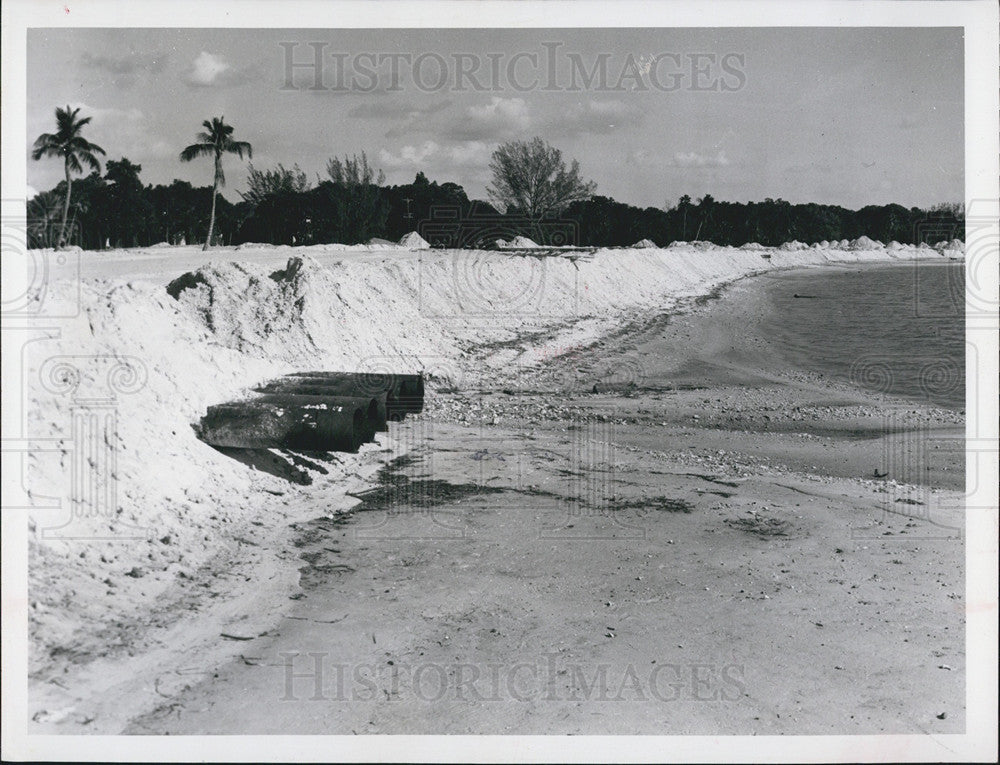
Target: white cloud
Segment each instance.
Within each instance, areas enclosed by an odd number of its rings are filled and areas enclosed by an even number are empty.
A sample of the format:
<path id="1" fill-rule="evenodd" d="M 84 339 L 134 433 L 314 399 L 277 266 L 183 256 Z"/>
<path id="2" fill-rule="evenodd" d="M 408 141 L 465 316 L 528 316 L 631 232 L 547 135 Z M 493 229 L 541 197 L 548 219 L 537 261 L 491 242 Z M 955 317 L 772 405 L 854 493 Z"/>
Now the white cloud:
<path id="1" fill-rule="evenodd" d="M 29 183 L 26 188 L 26 198 L 29 200 L 37 196 L 39 192 L 32 186 Z"/>
<path id="2" fill-rule="evenodd" d="M 144 118 L 143 112 L 137 108 L 126 109 L 93 107 L 83 102 L 71 102 L 69 105 L 71 109 L 79 109 L 78 118 L 92 117 L 91 125 L 95 127 L 116 126 L 125 123 L 133 124 L 142 122 Z"/>
<path id="3" fill-rule="evenodd" d="M 431 139 L 418 146 L 412 145 L 403 146 L 397 154 L 384 149 L 380 150 L 379 162 L 389 169 L 409 168 L 426 170 L 432 161 L 436 167 L 484 167 L 488 164 L 492 150 L 491 145 L 480 141 L 467 141 L 444 147 Z"/>
<path id="4" fill-rule="evenodd" d="M 222 74 L 232 67 L 220 56 L 208 52 L 203 50 L 194 61 L 187 77 L 188 84 L 204 87 L 213 85 Z"/>
<path id="5" fill-rule="evenodd" d="M 380 162 L 390 169 L 423 166 L 428 159 L 437 155 L 440 148 L 436 142 L 428 140 L 418 147 L 410 145 L 404 146 L 400 149 L 399 154 L 394 154 L 386 149 L 382 149 L 379 156 Z"/>
<path id="6" fill-rule="evenodd" d="M 724 152 L 720 150 L 717 154 L 713 155 L 702 154 L 695 152 L 687 152 L 689 153 L 678 152 L 673 155 L 671 164 L 678 167 L 687 168 L 712 167 L 720 167 L 729 165 L 729 161 Z"/>
<path id="7" fill-rule="evenodd" d="M 489 163 L 493 150 L 493 145 L 480 141 L 470 141 L 455 145 L 448 150 L 449 158 L 454 166 L 485 166 Z"/>
<path id="8" fill-rule="evenodd" d="M 527 127 L 530 121 L 527 104 L 522 98 L 511 98 L 507 99 L 494 96 L 489 104 L 478 106 L 472 106 L 468 108 L 468 116 L 476 122 Z"/>
<path id="9" fill-rule="evenodd" d="M 463 116 L 457 119 L 450 119 L 442 127 L 443 132 L 453 138 L 476 141 L 485 139 L 498 140 L 524 134 L 531 124 L 532 120 L 528 104 L 522 98 L 505 98 L 493 96 L 489 103 L 467 107 Z"/>

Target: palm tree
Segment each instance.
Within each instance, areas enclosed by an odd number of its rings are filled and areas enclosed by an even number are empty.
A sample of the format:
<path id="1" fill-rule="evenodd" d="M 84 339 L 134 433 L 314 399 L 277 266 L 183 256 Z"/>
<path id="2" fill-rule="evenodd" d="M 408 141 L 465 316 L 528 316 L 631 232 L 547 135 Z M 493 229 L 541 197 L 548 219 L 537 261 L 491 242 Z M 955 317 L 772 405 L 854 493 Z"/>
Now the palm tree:
<path id="1" fill-rule="evenodd" d="M 107 155 L 103 148 L 84 139 L 80 134 L 81 129 L 91 121 L 91 117 L 78 119 L 77 115 L 80 109 L 72 109 L 67 105 L 65 109 L 56 107 L 57 133 L 44 133 L 36 139 L 31 156 L 36 161 L 45 156 L 59 156 L 64 158 L 65 176 L 67 186 L 63 207 L 61 226 L 57 246 L 61 248 L 65 245 L 66 229 L 69 213 L 72 179 L 71 172 L 83 173 L 81 160 L 94 170 L 100 173 L 100 164 L 95 154 Z"/>
<path id="2" fill-rule="evenodd" d="M 212 156 L 214 160 L 214 179 L 211 212 L 208 234 L 203 250 L 207 250 L 211 243 L 214 226 L 217 196 L 219 187 L 225 185 L 225 178 L 222 168 L 222 154 L 227 153 L 236 154 L 242 159 L 245 151 L 248 158 L 252 158 L 252 147 L 248 142 L 234 141 L 232 135 L 234 128 L 224 122 L 224 117 L 219 117 L 202 123 L 206 130 L 197 135 L 198 142 L 187 147 L 180 153 L 180 159 L 186 162 L 201 156 Z"/>

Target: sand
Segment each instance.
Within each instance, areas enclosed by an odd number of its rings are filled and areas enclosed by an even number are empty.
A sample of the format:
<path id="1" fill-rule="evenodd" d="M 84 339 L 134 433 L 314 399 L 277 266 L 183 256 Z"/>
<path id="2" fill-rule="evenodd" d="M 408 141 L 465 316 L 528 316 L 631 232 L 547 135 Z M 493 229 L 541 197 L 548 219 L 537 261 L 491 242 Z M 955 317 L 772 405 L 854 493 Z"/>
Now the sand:
<path id="1" fill-rule="evenodd" d="M 288 268 L 288 249 L 275 248 L 205 269 L 174 299 L 164 290 L 198 255 L 160 249 L 147 255 L 111 254 L 84 264 L 83 315 L 48 352 L 124 353 L 142 360 L 147 382 L 118 409 L 118 500 L 128 523 L 153 530 L 143 542 L 41 539 L 37 512 L 31 547 L 32 717 L 38 731 L 199 730 L 329 732 L 315 706 L 260 721 L 203 674 L 248 672 L 318 633 L 288 644 L 289 624 L 319 618 L 327 638 L 351 646 L 374 624 L 402 652 L 463 637 L 476 665 L 593 640 L 580 667 L 595 667 L 622 631 L 624 621 L 608 628 L 602 597 L 644 623 L 632 639 L 636 657 L 692 667 L 701 656 L 721 674 L 727 625 L 755 635 L 733 656 L 756 704 L 676 715 L 694 730 L 839 731 L 958 729 L 962 722 L 961 543 L 897 543 L 957 522 L 952 506 L 947 481 L 903 475 L 875 481 L 882 442 L 857 438 L 891 413 L 900 421 L 945 432 L 959 423 L 942 414 L 729 358 L 723 346 L 739 322 L 691 317 L 662 326 L 662 312 L 729 280 L 767 268 L 891 257 L 886 251 L 772 251 L 770 262 L 751 250 L 604 251 L 582 262 L 504 260 L 497 253 L 378 253 L 302 248 L 303 264 Z M 354 458 L 225 455 L 198 442 L 188 425 L 207 405 L 231 397 L 261 379 L 304 366 L 340 368 L 373 358 L 423 367 L 431 379 L 428 412 Z M 334 543 L 318 518 L 348 510 L 386 461 L 409 454 L 409 463 L 377 478 L 408 474 L 443 494 L 442 511 L 462 528 L 483 531 L 443 551 L 440 540 Z M 579 464 L 577 428 L 605 428 L 612 422 L 622 519 L 632 513 L 646 536 L 600 552 L 575 537 L 554 552 L 539 529 L 563 529 L 574 492 L 598 498 L 587 521 L 598 536 L 621 525 Z M 893 696 L 831 720 L 794 709 L 795 688 L 827 683 L 830 699 L 810 706 L 825 711 L 839 694 L 845 711 L 860 677 L 875 665 L 850 650 L 859 628 L 884 638 L 883 621 L 926 626 L 877 652 Z M 651 706 L 594 723 L 590 705 L 541 706 L 538 729 L 598 732 L 628 723 L 643 731 L 663 722 Z M 454 729 L 482 732 L 524 724 L 509 703 L 503 714 L 477 705 Z M 824 652 L 798 632 L 785 636 L 792 615 L 821 605 L 837 614 L 822 617 Z M 684 548 L 688 593 L 662 612 L 662 584 L 678 567 L 662 552 Z M 803 674 L 776 678 L 764 653 L 776 641 L 802 653 Z M 35 394 L 36 427 L 56 433 L 66 416 L 63 398 Z M 420 729 L 434 705 L 409 705 L 401 717 L 380 711 L 382 732 Z M 674 379 L 673 389 L 636 392 L 634 371 L 669 361 L 639 378 Z M 690 633 L 693 618 L 699 653 L 674 654 L 661 647 Z M 669 491 L 667 498 L 692 504 L 691 512 L 664 514 L 647 501 Z M 849 671 L 818 664 L 816 652 L 852 654 Z M 743 559 L 760 590 L 733 587 L 745 575 L 720 565 Z M 54 486 L 64 465 L 38 462 L 36 477 Z M 406 538 L 429 514 L 396 513 Z M 371 707 L 350 706 L 349 723 L 366 726 Z M 939 690 L 914 706 L 919 682 Z M 489 629 L 511 641 L 486 650 Z M 377 637 L 365 651 L 342 654 L 358 661 L 372 657 Z M 936 516 L 891 512 L 927 508 L 931 497 Z M 708 611 L 702 598 L 714 587 L 721 593 Z M 784 719 L 759 712 L 765 697 Z M 308 487 L 287 479 L 290 471 L 314 480 Z M 359 621 L 325 624 L 349 611 Z M 507 599 L 503 581 L 518 583 Z"/>

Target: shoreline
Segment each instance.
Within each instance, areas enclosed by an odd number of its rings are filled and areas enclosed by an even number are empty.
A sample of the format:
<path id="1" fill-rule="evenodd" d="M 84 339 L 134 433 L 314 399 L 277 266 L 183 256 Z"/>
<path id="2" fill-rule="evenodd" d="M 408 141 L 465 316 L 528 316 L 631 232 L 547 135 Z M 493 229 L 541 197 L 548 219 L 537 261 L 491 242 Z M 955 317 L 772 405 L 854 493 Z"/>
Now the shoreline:
<path id="1" fill-rule="evenodd" d="M 657 416 L 665 417 L 661 421 L 666 423 L 671 419 L 675 425 L 689 426 L 694 422 L 698 422 L 700 427 L 686 434 L 681 430 L 680 440 L 691 440 L 692 436 L 702 439 L 706 444 L 720 440 L 705 426 L 711 421 L 707 418 L 701 419 L 703 415 L 699 415 L 695 420 L 688 419 L 697 412 L 704 412 L 711 408 L 702 406 L 697 400 L 700 391 L 678 391 L 679 395 L 670 401 L 671 407 L 680 404 L 681 416 L 672 418 L 663 413 Z M 327 513 L 345 510 L 357 502 L 344 494 L 347 490 L 340 491 L 334 486 L 327 482 L 319 495 L 312 498 L 312 505 L 323 504 Z M 70 716 L 57 719 L 44 717 L 39 722 L 47 720 L 52 724 L 41 726 L 47 729 L 66 731 L 75 729 L 81 732 L 108 730 L 101 726 L 97 726 L 93 723 L 81 724 L 79 718 L 73 723 L 73 715 L 82 714 L 77 711 Z M 736 470 L 743 469 L 731 460 L 713 458 L 711 452 L 719 450 L 712 448 L 698 450 L 706 453 L 695 455 L 693 464 L 697 466 L 703 466 L 707 465 L 717 469 Z M 428 413 L 414 423 L 418 424 L 425 419 L 434 419 L 436 429 L 439 425 L 448 429 L 459 418 L 451 416 L 458 413 L 445 411 L 431 400 Z M 564 370 L 569 366 L 574 368 L 580 359 L 574 358 L 565 358 L 566 354 L 542 354 L 549 369 L 544 370 L 543 378 L 547 375 L 551 377 L 553 370 Z M 705 301 L 703 297 L 678 298 L 675 305 L 667 311 L 673 317 L 673 321 L 668 323 L 668 329 L 672 324 L 675 330 L 678 324 L 688 320 L 684 318 L 688 316 L 683 307 L 685 300 L 689 301 L 697 306 L 699 300 Z M 379 458 L 375 449 L 369 452 L 369 465 L 372 473 L 380 465 L 384 464 L 395 457 L 400 456 L 403 452 L 397 451 L 395 447 L 390 446 L 389 451 L 383 451 L 384 458 Z M 303 520 L 308 520 L 310 500 L 308 491 L 294 493 L 288 498 L 300 506 L 301 513 L 295 512 L 294 517 Z M 260 612 L 262 604 L 253 602 L 254 598 L 250 597 L 241 606 L 228 614 L 223 621 L 241 621 L 236 612 L 249 613 L 255 611 Z M 616 333 L 612 332 L 610 336 L 605 334 L 592 343 L 592 347 L 601 354 L 606 355 L 606 360 L 614 359 L 614 354 L 608 353 L 608 345 Z M 676 381 L 678 385 L 693 384 L 690 380 L 696 380 L 705 370 L 689 369 L 680 369 Z M 199 623 L 205 622 L 203 626 L 208 627 L 201 636 L 203 648 L 213 642 L 217 644 L 219 639 L 212 640 L 211 630 L 222 621 L 204 620 L 199 616 Z M 602 415 L 601 410 L 602 404 L 600 395 L 594 396 L 588 393 L 588 396 L 594 398 L 593 402 L 586 402 L 587 406 L 580 409 L 588 411 L 582 416 L 587 417 L 596 412 L 598 417 Z M 738 285 L 747 283 L 748 277 L 744 276 L 723 285 L 717 285 L 713 291 L 721 291 L 724 297 L 734 289 L 738 289 Z M 273 599 L 269 601 L 270 606 L 277 607 L 283 603 L 288 604 L 287 593 L 283 588 L 288 585 L 280 585 L 274 590 Z M 497 427 L 501 430 L 507 430 L 502 410 L 498 419 L 494 414 L 488 424 L 484 422 L 476 425 L 485 428 Z M 208 654 L 218 656 L 220 660 L 228 654 L 232 656 L 232 649 L 221 649 L 216 645 L 215 650 L 209 650 Z M 183 693 L 185 688 L 189 686 L 188 680 L 174 680 L 174 685 L 169 689 Z M 148 689 L 143 688 L 144 683 L 140 681 L 135 681 L 133 691 L 138 697 L 146 694 L 148 699 Z M 728 374 L 746 374 L 747 370 L 740 368 L 738 364 L 728 366 L 724 371 Z M 636 320 L 641 325 L 643 321 L 642 317 L 649 314 L 649 310 L 637 310 L 632 312 Z M 443 394 L 450 404 L 463 401 L 460 394 L 457 398 L 449 394 Z M 528 405 L 528 409 L 543 405 L 536 401 L 528 401 L 531 397 L 527 395 L 524 399 Z M 286 574 L 293 574 L 293 563 L 285 562 Z M 42 699 L 33 695 L 31 707 L 35 708 Z M 169 657 L 161 657 L 160 666 L 169 666 Z M 533 371 L 529 370 L 526 374 L 525 382 L 531 383 Z M 291 538 L 283 534 L 276 539 L 272 539 L 271 543 Z M 264 636 L 271 628 L 260 622 Z M 84 674 L 93 676 L 95 667 L 91 666 Z M 173 645 L 172 639 L 164 640 L 160 639 L 159 643 Z M 106 704 L 104 709 L 95 715 L 99 716 L 107 713 L 108 709 Z M 709 300 L 700 308 L 710 307 L 713 301 Z M 291 584 L 291 580 L 282 576 L 280 581 Z M 104 722 L 111 723 L 116 719 L 113 715 Z M 178 655 L 184 652 L 170 651 L 170 655 Z M 558 331 L 555 336 L 555 342 L 560 344 Z M 633 426 L 641 423 L 624 423 L 625 426 Z M 253 572 L 243 567 L 249 575 L 254 576 Z M 206 573 L 211 573 L 212 567 L 210 563 Z M 748 410 L 748 416 L 758 414 Z M 104 664 L 105 660 L 98 660 L 98 665 Z M 621 334 L 626 334 L 630 330 L 626 328 Z M 408 439 L 404 436 L 401 441 L 406 443 Z M 526 412 L 521 412 L 522 422 Z M 635 443 L 641 445 L 641 437 Z M 86 719 L 89 714 L 84 714 L 82 719 Z M 50 701 L 45 703 L 52 706 L 51 696 Z M 234 591 L 239 591 L 234 583 Z M 156 693 L 162 695 L 161 691 L 157 689 Z M 605 412 L 603 417 L 610 417 Z M 225 588 L 219 591 L 220 596 Z M 294 520 L 291 515 L 288 520 Z M 830 267 L 837 267 L 833 263 Z M 412 443 L 412 436 L 408 441 Z M 293 499 L 296 495 L 300 499 Z M 849 263 L 844 267 L 850 267 Z M 591 407 L 591 403 L 597 404 Z"/>

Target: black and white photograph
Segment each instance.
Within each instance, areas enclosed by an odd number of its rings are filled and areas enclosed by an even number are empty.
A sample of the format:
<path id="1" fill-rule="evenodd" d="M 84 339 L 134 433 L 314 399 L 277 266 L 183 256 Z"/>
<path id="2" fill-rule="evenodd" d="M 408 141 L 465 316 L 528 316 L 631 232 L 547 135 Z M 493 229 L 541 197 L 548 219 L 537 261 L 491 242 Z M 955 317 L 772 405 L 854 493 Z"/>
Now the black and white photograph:
<path id="1" fill-rule="evenodd" d="M 998 7 L 992 2 L 380 2 L 12 2 L 3 5 L 3 759 L 106 761 L 995 761 L 997 755 Z"/>

